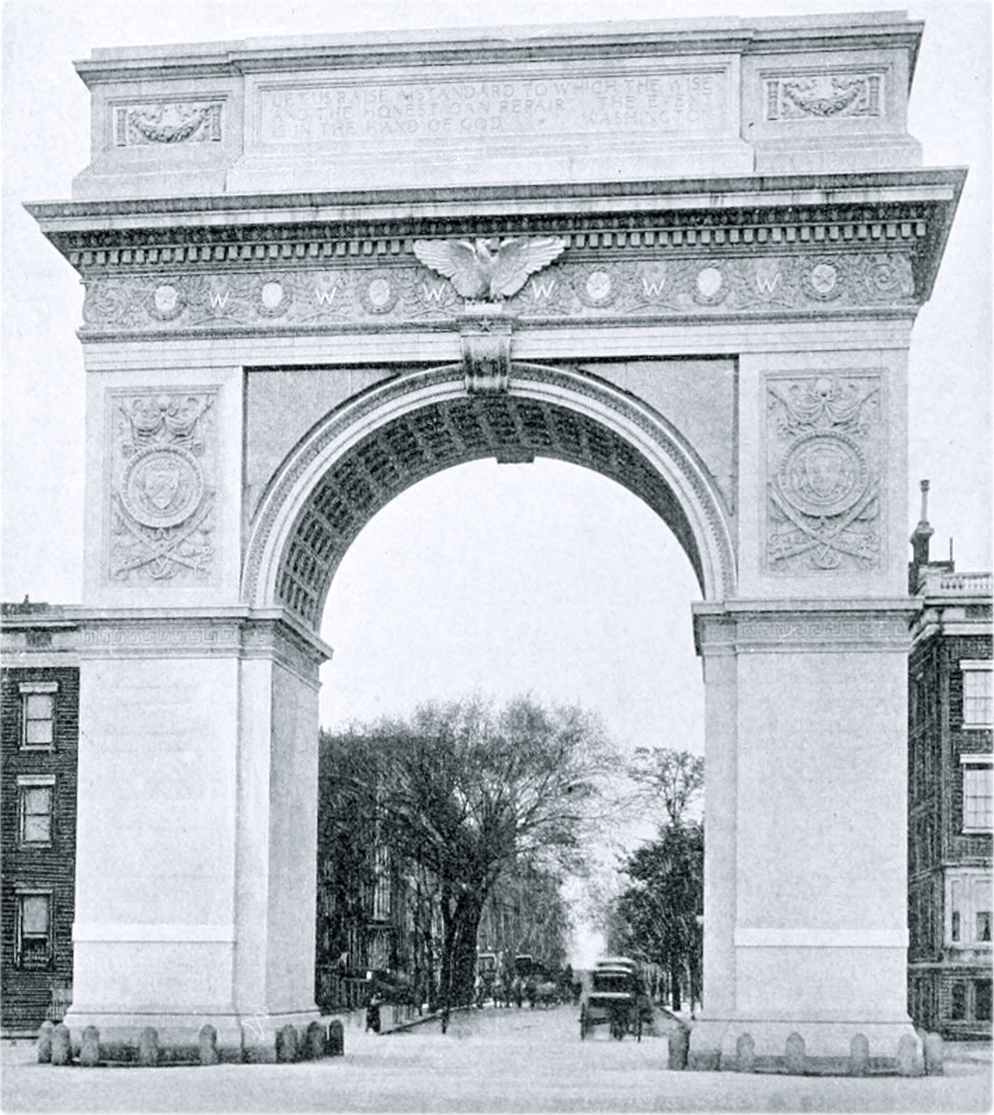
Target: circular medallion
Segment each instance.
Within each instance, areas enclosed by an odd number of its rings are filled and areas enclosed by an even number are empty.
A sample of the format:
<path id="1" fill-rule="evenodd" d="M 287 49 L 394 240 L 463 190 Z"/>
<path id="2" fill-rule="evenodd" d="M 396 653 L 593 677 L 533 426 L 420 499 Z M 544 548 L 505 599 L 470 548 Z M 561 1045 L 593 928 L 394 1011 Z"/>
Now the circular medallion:
<path id="1" fill-rule="evenodd" d="M 292 294 L 289 286 L 283 282 L 276 279 L 266 279 L 261 282 L 256 289 L 255 299 L 257 311 L 264 317 L 275 317 L 282 316 L 288 309 L 292 300 Z"/>
<path id="2" fill-rule="evenodd" d="M 264 307 L 268 310 L 272 311 L 278 309 L 284 298 L 284 290 L 281 283 L 274 281 L 263 283 L 260 293 L 260 299 Z"/>
<path id="3" fill-rule="evenodd" d="M 129 299 L 124 287 L 115 283 L 103 281 L 97 281 L 88 287 L 83 308 L 83 317 L 87 324 L 98 325 L 116 321 L 123 317 L 128 308 Z"/>
<path id="4" fill-rule="evenodd" d="M 802 276 L 802 284 L 808 296 L 822 301 L 831 300 L 839 297 L 843 289 L 839 267 L 834 263 L 828 260 L 822 259 Z"/>
<path id="5" fill-rule="evenodd" d="M 822 263 L 817 265 L 812 269 L 810 277 L 811 284 L 817 294 L 829 295 L 837 284 L 837 270 L 832 264 Z"/>
<path id="6" fill-rule="evenodd" d="M 388 275 L 381 273 L 375 275 L 365 284 L 361 288 L 361 301 L 368 312 L 379 314 L 389 312 L 397 302 L 398 294 L 394 283 Z"/>
<path id="7" fill-rule="evenodd" d="M 185 307 L 185 299 L 180 289 L 171 283 L 158 284 L 154 290 L 149 305 L 149 310 L 152 315 L 160 320 L 170 320 L 178 316 Z"/>
<path id="8" fill-rule="evenodd" d="M 723 295 L 724 278 L 721 270 L 714 266 L 710 266 L 702 269 L 698 274 L 696 280 L 697 293 L 700 300 L 708 302 L 713 302 Z"/>
<path id="9" fill-rule="evenodd" d="M 895 267 L 888 261 L 881 261 L 873 264 L 869 271 L 869 283 L 876 291 L 883 292 L 898 291 L 901 285 L 900 275 Z"/>
<path id="10" fill-rule="evenodd" d="M 197 509 L 204 491 L 203 475 L 199 465 L 191 453 L 181 448 L 156 446 L 145 450 L 134 457 L 127 470 L 122 487 L 121 498 L 126 508 L 135 520 L 146 526 L 160 528 L 175 526 L 189 518 Z"/>
<path id="11" fill-rule="evenodd" d="M 595 270 L 588 275 L 585 284 L 585 291 L 592 302 L 605 302 L 610 298 L 612 291 L 612 283 L 610 275 L 604 270 Z"/>
<path id="12" fill-rule="evenodd" d="M 855 505 L 866 492 L 869 480 L 867 465 L 861 450 L 852 439 L 842 434 L 814 432 L 799 437 L 788 450 L 779 467 L 778 482 L 783 495 L 793 507 L 809 516 L 828 517 L 843 513 Z"/>

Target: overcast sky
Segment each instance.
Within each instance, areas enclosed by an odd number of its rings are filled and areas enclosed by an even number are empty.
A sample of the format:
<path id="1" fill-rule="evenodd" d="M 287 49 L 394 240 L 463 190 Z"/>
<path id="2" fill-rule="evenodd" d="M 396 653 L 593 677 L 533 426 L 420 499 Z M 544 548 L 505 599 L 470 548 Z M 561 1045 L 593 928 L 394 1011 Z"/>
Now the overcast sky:
<path id="1" fill-rule="evenodd" d="M 621 743 L 702 747 L 700 668 L 693 655 L 689 604 L 700 595 L 688 563 L 666 526 L 626 490 L 592 473 L 560 463 L 539 461 L 528 467 L 479 462 L 436 476 L 407 491 L 377 515 L 348 552 L 332 588 L 323 632 L 337 652 L 326 672 L 321 715 L 329 725 L 410 709 L 418 699 L 479 691 L 504 696 L 529 689 L 540 699 L 578 701 L 598 710 Z M 73 270 L 42 237 L 20 203 L 70 197 L 71 177 L 88 163 L 88 94 L 70 64 L 96 47 L 344 31 L 361 31 L 513 23 L 883 9 L 885 4 L 669 4 L 604 0 L 407 3 L 164 2 L 74 2 L 8 3 L 3 8 L 3 197 L 2 598 L 78 602 L 81 589 L 83 372 L 75 330 L 81 322 L 82 289 Z M 990 45 L 988 5 L 911 4 L 908 13 L 927 22 L 912 98 L 909 129 L 924 145 L 926 166 L 970 165 L 969 178 L 931 302 L 917 319 L 911 355 L 909 533 L 917 516 L 917 480 L 931 478 L 935 551 L 954 534 L 959 569 L 990 569 Z"/>

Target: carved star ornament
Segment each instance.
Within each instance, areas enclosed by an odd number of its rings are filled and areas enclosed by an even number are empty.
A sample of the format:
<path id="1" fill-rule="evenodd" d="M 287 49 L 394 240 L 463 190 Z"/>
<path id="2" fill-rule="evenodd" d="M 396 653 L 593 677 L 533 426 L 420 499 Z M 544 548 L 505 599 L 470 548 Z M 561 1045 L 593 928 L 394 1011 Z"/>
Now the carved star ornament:
<path id="1" fill-rule="evenodd" d="M 564 251 L 568 243 L 563 238 L 547 237 L 525 239 L 512 237 L 503 239 L 448 240 L 442 241 L 416 240 L 413 245 L 414 254 L 426 266 L 450 279 L 456 291 L 466 299 L 499 302 L 514 295 L 523 287 L 529 276 L 544 268 Z"/>

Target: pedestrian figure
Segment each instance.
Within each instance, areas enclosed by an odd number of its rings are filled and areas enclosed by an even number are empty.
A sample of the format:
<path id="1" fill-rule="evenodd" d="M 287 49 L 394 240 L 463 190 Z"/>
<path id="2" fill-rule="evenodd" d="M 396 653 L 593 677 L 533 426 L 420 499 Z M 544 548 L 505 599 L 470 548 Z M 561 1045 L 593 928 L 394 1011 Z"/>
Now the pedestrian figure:
<path id="1" fill-rule="evenodd" d="M 375 1033 L 379 1034 L 381 1029 L 381 1014 L 380 1009 L 385 1000 L 378 990 L 374 989 L 371 995 L 367 1006 L 366 1015 L 366 1032 L 371 1030 Z"/>

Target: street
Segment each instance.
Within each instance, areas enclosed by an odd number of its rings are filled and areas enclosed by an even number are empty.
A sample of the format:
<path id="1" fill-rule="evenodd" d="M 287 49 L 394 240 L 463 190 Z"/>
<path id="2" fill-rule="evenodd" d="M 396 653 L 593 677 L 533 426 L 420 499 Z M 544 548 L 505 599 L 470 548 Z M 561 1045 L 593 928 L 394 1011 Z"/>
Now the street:
<path id="1" fill-rule="evenodd" d="M 576 1006 L 545 1010 L 485 1009 L 454 1017 L 446 1037 L 434 1023 L 403 1033 L 375 1036 L 352 1024 L 347 1028 L 345 1057 L 291 1065 L 137 1068 L 56 1068 L 35 1063 L 33 1044 L 4 1042 L 1 1096 L 4 1112 L 475 1112 L 686 1111 L 967 1112 L 991 1109 L 990 1050 L 953 1050 L 943 1078 L 818 1078 L 668 1071 L 665 1038 L 611 1040 L 604 1031 L 581 1043 Z"/>

